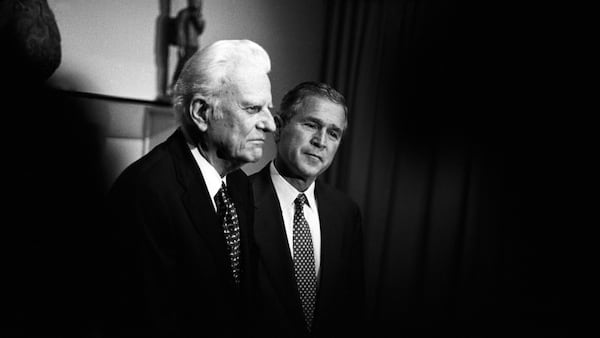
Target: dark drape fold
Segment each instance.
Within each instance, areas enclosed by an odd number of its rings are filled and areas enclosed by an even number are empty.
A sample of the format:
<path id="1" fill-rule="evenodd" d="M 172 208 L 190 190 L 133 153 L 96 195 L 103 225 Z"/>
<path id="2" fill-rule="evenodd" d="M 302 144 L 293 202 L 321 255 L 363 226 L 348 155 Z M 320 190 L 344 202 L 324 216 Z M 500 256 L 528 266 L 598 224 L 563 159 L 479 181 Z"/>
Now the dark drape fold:
<path id="1" fill-rule="evenodd" d="M 538 210 L 546 191 L 540 183 L 546 175 L 528 176 L 540 168 L 539 163 L 528 156 L 535 135 L 531 132 L 536 118 L 514 106 L 510 97 L 521 95 L 509 80 L 516 70 L 506 56 L 514 52 L 508 34 L 514 31 L 496 26 L 501 15 L 490 9 L 460 6 L 454 1 L 368 0 L 328 0 L 321 80 L 329 83 L 345 95 L 349 109 L 349 125 L 335 160 L 323 178 L 347 193 L 361 206 L 364 222 L 368 304 L 373 332 L 392 330 L 406 336 L 464 336 L 468 335 L 501 336 L 522 327 L 539 332 L 560 332 L 560 292 L 551 292 L 561 282 L 551 279 L 550 265 L 539 265 L 534 274 L 530 269 L 543 259 L 557 258 L 546 245 L 535 242 L 535 222 L 549 219 L 548 214 L 532 220 L 530 209 Z M 549 238 L 556 238 L 555 228 L 551 227 Z"/>

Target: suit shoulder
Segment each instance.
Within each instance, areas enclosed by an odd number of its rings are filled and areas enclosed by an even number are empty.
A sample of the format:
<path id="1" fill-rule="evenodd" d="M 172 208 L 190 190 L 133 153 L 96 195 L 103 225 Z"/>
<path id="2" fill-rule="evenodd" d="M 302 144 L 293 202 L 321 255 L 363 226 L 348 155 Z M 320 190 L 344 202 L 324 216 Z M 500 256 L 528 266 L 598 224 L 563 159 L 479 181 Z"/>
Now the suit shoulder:
<path id="1" fill-rule="evenodd" d="M 245 182 L 249 181 L 249 177 L 243 170 L 239 169 L 236 170 L 228 174 L 227 175 L 227 179 L 230 180 L 241 181 Z"/>
<path id="2" fill-rule="evenodd" d="M 172 171 L 172 159 L 164 144 L 160 144 L 148 153 L 133 162 L 124 169 L 114 182 L 113 189 L 116 189 L 127 186 L 131 188 L 135 186 L 142 187 L 146 187 L 155 186 L 155 184 L 146 184 L 147 182 L 154 181 L 155 182 L 157 178 L 164 177 L 168 172 Z"/>
<path id="3" fill-rule="evenodd" d="M 242 191 L 251 191 L 251 183 L 249 178 L 243 170 L 239 169 L 235 171 L 228 174 L 227 177 L 228 186 L 232 189 L 236 189 Z"/>
<path id="4" fill-rule="evenodd" d="M 253 183 L 261 178 L 260 177 L 264 175 L 266 170 L 267 172 L 269 169 L 269 164 L 267 164 L 267 165 L 261 168 L 261 169 L 250 175 L 249 176 L 250 181 Z"/>
<path id="5" fill-rule="evenodd" d="M 330 200 L 335 201 L 336 204 L 344 208 L 353 209 L 359 210 L 358 205 L 350 196 L 334 187 L 324 182 L 317 181 L 316 192 L 318 197 L 319 193 L 323 194 Z"/>
<path id="6" fill-rule="evenodd" d="M 265 167 L 249 176 L 250 181 L 253 188 L 254 189 L 260 188 L 261 186 L 263 190 L 265 186 L 267 186 L 270 181 L 270 177 L 269 166 L 268 163 Z"/>

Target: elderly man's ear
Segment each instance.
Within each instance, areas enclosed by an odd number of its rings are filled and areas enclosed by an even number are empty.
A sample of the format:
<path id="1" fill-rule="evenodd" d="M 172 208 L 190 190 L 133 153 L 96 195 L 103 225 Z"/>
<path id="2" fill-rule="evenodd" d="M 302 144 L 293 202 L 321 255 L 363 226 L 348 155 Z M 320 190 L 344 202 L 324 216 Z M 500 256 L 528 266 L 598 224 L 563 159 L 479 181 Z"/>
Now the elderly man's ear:
<path id="1" fill-rule="evenodd" d="M 199 96 L 195 96 L 190 102 L 189 107 L 189 112 L 191 120 L 197 125 L 200 131 L 205 132 L 208 128 L 208 118 L 209 112 L 211 108 L 207 102 L 203 97 Z"/>

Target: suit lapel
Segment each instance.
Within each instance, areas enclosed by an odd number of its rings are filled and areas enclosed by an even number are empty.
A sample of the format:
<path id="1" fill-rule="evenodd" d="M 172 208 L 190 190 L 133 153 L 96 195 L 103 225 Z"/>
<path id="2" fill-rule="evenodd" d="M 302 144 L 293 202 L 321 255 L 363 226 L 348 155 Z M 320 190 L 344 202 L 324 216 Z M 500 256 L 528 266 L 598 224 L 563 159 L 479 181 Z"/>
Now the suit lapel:
<path id="1" fill-rule="evenodd" d="M 201 237 L 205 239 L 205 243 L 213 254 L 216 266 L 220 267 L 221 272 L 225 274 L 228 270 L 226 255 L 226 248 L 222 239 L 223 234 L 203 177 L 192 155 L 188 150 L 188 147 L 182 132 L 177 130 L 168 146 L 175 159 L 174 164 L 178 179 L 183 190 L 182 200 L 195 229 L 197 230 Z"/>
<path id="2" fill-rule="evenodd" d="M 298 293 L 294 278 L 293 263 L 290 252 L 279 202 L 270 177 L 269 164 L 260 171 L 254 181 L 255 219 L 255 238 L 261 260 L 264 264 L 267 273 L 286 309 L 297 324 L 303 326 L 303 316 Z"/>
<path id="3" fill-rule="evenodd" d="M 320 313 L 328 313 L 332 298 L 328 296 L 336 294 L 336 288 L 339 288 L 338 283 L 343 282 L 336 280 L 335 276 L 339 276 L 338 269 L 344 264 L 341 261 L 343 227 L 340 223 L 340 217 L 335 214 L 341 212 L 337 209 L 335 199 L 332 198 L 326 187 L 316 181 L 315 196 L 318 206 L 319 217 L 321 233 L 321 271 L 315 314 L 315 324 L 317 324 Z"/>

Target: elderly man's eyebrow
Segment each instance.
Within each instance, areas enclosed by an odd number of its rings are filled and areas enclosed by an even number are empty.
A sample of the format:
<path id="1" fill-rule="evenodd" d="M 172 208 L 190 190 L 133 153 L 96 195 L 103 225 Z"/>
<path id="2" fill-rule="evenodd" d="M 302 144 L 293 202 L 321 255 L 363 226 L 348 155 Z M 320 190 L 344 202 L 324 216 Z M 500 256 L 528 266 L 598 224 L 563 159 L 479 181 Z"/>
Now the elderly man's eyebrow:
<path id="1" fill-rule="evenodd" d="M 267 106 L 270 110 L 272 107 L 272 103 L 268 102 L 264 101 L 266 100 L 258 99 L 246 98 L 241 101 L 240 104 L 243 108 L 244 107 L 261 106 L 259 107 Z"/>

